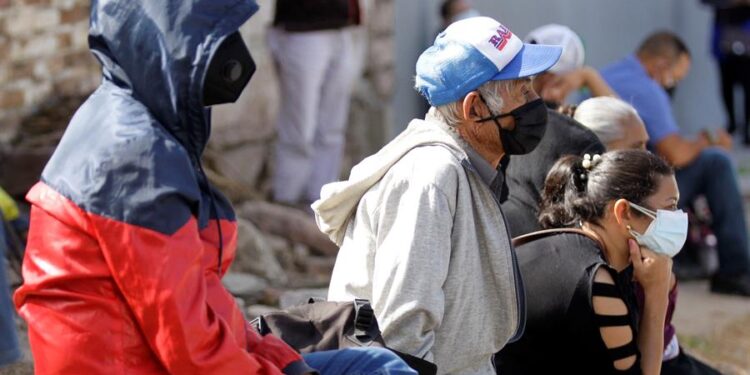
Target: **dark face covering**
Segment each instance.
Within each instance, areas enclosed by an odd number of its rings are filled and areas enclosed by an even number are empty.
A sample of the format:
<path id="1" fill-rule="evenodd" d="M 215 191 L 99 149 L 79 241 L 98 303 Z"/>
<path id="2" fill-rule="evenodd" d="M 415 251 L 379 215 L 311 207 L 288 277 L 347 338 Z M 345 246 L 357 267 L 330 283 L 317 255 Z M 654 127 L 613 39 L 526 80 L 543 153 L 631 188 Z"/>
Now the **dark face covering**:
<path id="1" fill-rule="evenodd" d="M 675 85 L 674 85 L 670 87 L 665 87 L 665 90 L 671 100 L 674 100 L 674 98 L 677 86 Z"/>
<path id="2" fill-rule="evenodd" d="M 547 107 L 542 99 L 536 99 L 518 107 L 508 113 L 496 115 L 478 120 L 480 122 L 493 121 L 498 128 L 501 140 L 506 154 L 511 155 L 520 155 L 529 153 L 535 149 L 543 137 L 546 130 L 547 120 Z M 512 130 L 507 130 L 502 128 L 498 120 L 511 115 L 515 121 L 515 128 Z M 487 107 L 486 101 L 480 96 L 480 97 Z"/>
<path id="3" fill-rule="evenodd" d="M 235 102 L 239 97 L 256 70 L 256 65 L 239 32 L 235 32 L 224 39 L 215 52 L 209 65 L 204 81 L 203 105 L 208 106 Z"/>

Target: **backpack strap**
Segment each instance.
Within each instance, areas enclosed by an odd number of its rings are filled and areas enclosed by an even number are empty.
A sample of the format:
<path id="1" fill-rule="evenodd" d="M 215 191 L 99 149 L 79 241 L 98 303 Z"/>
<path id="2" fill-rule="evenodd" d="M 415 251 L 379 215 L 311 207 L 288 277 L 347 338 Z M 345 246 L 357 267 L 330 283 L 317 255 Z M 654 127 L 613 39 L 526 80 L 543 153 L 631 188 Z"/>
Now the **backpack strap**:
<path id="1" fill-rule="evenodd" d="M 602 249 L 604 249 L 604 244 L 597 238 L 596 238 L 589 233 L 578 228 L 552 228 L 554 229 L 549 229 L 537 231 L 516 237 L 511 240 L 514 247 L 518 247 L 533 241 L 558 234 L 567 233 L 572 233 L 585 236 L 597 242 Z"/>
<path id="2" fill-rule="evenodd" d="M 358 337 L 368 336 L 371 329 L 376 321 L 374 312 L 370 304 L 369 300 L 365 299 L 354 299 L 355 318 L 354 316 L 355 335 Z"/>

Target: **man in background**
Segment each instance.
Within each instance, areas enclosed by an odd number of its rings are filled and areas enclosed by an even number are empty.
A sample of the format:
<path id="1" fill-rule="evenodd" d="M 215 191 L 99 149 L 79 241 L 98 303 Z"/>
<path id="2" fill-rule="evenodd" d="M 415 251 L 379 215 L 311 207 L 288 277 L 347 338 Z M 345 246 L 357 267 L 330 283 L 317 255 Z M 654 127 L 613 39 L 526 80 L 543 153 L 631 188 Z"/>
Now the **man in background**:
<path id="1" fill-rule="evenodd" d="M 705 195 L 713 217 L 712 228 L 718 240 L 719 269 L 711 281 L 711 290 L 720 293 L 750 296 L 750 254 L 743 202 L 733 165 L 726 151 L 731 148 L 731 139 L 727 133 L 721 130 L 704 132 L 698 139 L 691 140 L 679 135 L 679 128 L 672 112 L 669 92 L 688 74 L 691 62 L 690 54 L 684 42 L 675 34 L 663 31 L 652 34 L 644 40 L 635 53 L 609 65 L 601 71 L 606 81 L 623 100 L 632 104 L 644 122 L 650 139 L 648 146 L 675 167 L 677 180 L 680 191 L 680 207 L 689 206 L 698 195 Z"/>
<path id="2" fill-rule="evenodd" d="M 350 27 L 361 23 L 359 0 L 277 0 L 273 27 L 268 34 L 269 47 L 277 66 L 281 95 L 281 106 L 277 126 L 278 137 L 275 153 L 276 166 L 273 178 L 273 199 L 278 202 L 309 210 L 309 204 L 318 199 L 322 185 L 338 180 L 345 142 L 346 123 L 355 73 L 353 37 Z"/>

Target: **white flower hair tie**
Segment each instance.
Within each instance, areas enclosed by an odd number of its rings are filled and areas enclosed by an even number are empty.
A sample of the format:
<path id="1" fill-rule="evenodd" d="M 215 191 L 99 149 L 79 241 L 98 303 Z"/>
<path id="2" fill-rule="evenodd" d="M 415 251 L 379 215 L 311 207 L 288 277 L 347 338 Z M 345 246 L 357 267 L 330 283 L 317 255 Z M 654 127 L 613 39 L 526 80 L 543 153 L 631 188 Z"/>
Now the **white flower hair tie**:
<path id="1" fill-rule="evenodd" d="M 594 154 L 593 156 L 589 154 L 585 154 L 583 158 L 582 164 L 583 168 L 590 172 L 592 169 L 601 162 L 601 156 L 598 154 Z"/>

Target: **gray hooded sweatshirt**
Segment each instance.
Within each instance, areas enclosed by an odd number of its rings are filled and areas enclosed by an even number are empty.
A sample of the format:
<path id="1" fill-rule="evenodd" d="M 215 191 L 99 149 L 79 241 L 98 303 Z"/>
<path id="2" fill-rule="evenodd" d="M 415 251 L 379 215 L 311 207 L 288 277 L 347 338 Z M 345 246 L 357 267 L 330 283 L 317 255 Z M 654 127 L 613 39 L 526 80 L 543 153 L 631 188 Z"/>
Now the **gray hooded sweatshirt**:
<path id="1" fill-rule="evenodd" d="M 508 342 L 521 335 L 525 313 L 520 276 L 504 218 L 494 195 L 470 162 L 464 149 L 466 145 L 453 129 L 429 116 L 424 120 L 413 120 L 405 131 L 378 152 L 354 167 L 348 180 L 329 184 L 323 187 L 320 200 L 313 204 L 318 226 L 340 247 L 332 277 L 328 298 L 333 301 L 350 301 L 354 298 L 365 298 L 371 301 L 386 342 L 390 347 L 436 363 L 440 374 L 494 374 L 490 358 Z"/>

